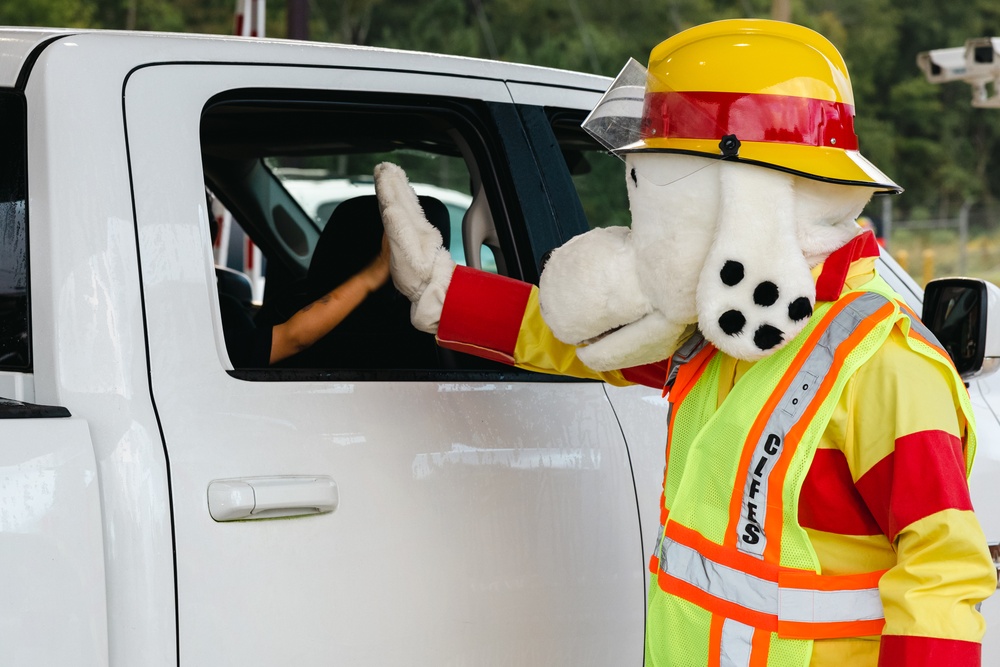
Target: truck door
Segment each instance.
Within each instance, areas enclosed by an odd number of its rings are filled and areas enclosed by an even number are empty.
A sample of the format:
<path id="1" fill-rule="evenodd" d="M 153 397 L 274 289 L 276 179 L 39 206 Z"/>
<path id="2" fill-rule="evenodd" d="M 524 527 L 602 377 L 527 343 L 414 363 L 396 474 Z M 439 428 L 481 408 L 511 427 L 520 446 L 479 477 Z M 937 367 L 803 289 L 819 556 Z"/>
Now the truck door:
<path id="1" fill-rule="evenodd" d="M 505 85 L 491 79 L 392 71 L 374 61 L 362 70 L 346 65 L 323 67 L 169 64 L 138 69 L 128 78 L 124 98 L 153 399 L 168 456 L 175 541 L 180 665 L 588 665 L 642 663 L 645 571 L 631 468 L 620 428 L 601 383 L 561 381 L 433 352 L 416 363 L 420 342 L 406 341 L 408 328 L 397 324 L 338 346 L 328 359 L 242 367 L 226 337 L 212 253 L 206 189 L 227 206 L 267 258 L 263 303 L 248 306 L 261 327 L 302 304 L 315 268 L 310 261 L 326 230 L 326 208 L 306 202 L 302 180 L 355 192 L 380 158 L 398 161 L 426 194 L 436 187 L 461 192 L 470 202 L 451 224 L 453 253 L 471 250 L 454 241 L 473 229 L 491 252 L 468 260 L 516 277 L 537 276 L 535 238 L 557 238 L 545 211 L 522 210 L 522 193 L 535 169 Z"/>
<path id="2" fill-rule="evenodd" d="M 552 193 L 557 228 L 563 241 L 598 227 L 630 225 L 630 220 L 624 162 L 610 153 L 582 129 L 581 124 L 599 99 L 599 94 L 580 88 L 561 90 L 558 103 L 552 104 L 550 91 L 536 84 L 509 81 L 508 87 L 525 128 L 526 135 L 539 163 L 546 191 Z M 660 497 L 662 492 L 668 404 L 660 389 L 641 386 L 619 387 L 606 385 L 606 391 L 625 436 L 634 475 L 637 502 L 644 539 L 644 561 L 652 556 L 662 530 L 660 523 Z"/>

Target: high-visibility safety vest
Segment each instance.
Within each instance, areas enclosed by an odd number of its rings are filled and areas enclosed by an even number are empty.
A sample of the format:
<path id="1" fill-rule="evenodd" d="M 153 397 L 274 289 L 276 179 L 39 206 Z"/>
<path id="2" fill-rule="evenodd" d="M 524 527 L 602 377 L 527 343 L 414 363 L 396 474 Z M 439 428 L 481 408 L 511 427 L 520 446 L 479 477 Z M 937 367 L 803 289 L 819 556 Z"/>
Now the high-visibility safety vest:
<path id="1" fill-rule="evenodd" d="M 954 401 L 969 424 L 965 450 L 967 475 L 975 449 L 974 422 L 968 395 L 950 360 L 934 337 L 880 277 L 832 302 L 819 302 L 806 328 L 784 348 L 753 365 L 718 406 L 720 355 L 708 345 L 681 366 L 670 394 L 671 410 L 661 521 L 663 528 L 653 559 L 646 644 L 646 666 L 808 666 L 814 639 L 879 635 L 885 623 L 878 587 L 882 571 L 839 576 L 821 575 L 819 561 L 804 529 L 798 523 L 798 496 L 819 443 L 848 380 L 879 348 L 897 326 L 911 349 L 951 369 Z"/>

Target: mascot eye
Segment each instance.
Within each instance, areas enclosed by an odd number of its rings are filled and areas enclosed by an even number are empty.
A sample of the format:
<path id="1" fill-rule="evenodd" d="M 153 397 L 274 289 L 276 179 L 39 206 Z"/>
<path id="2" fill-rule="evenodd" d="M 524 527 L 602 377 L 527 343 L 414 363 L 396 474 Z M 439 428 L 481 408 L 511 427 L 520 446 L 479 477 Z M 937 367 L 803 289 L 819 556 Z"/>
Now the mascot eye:
<path id="1" fill-rule="evenodd" d="M 632 180 L 635 187 L 638 185 L 637 176 L 635 168 L 632 168 L 630 174 Z"/>

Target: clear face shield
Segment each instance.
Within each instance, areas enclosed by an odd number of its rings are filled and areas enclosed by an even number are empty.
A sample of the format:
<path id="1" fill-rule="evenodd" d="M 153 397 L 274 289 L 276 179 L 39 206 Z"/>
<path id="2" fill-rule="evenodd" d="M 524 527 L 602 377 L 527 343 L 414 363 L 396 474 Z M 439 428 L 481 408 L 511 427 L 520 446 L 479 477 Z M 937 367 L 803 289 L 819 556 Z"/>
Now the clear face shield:
<path id="1" fill-rule="evenodd" d="M 624 161 L 629 154 L 641 152 L 683 154 L 691 157 L 674 160 L 660 160 L 636 171 L 637 176 L 656 185 L 668 185 L 701 170 L 718 165 L 721 159 L 737 157 L 740 143 L 734 135 L 729 134 L 719 121 L 722 109 L 703 95 L 673 91 L 664 81 L 652 74 L 636 60 L 630 59 L 581 126 L 604 147 Z"/>

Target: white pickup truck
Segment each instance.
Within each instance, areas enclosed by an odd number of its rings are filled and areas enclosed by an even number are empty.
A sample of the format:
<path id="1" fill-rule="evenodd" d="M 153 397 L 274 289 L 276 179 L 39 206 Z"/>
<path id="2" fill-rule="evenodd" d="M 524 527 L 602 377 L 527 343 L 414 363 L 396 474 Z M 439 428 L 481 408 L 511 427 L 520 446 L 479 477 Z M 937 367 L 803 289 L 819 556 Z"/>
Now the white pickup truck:
<path id="1" fill-rule="evenodd" d="M 4 29 L 0 31 L 0 404 L 0 664 L 138 667 L 245 665 L 641 665 L 647 562 L 656 536 L 666 408 L 657 392 L 529 374 L 440 350 L 408 326 L 400 295 L 386 289 L 335 331 L 335 340 L 275 368 L 246 368 L 238 361 L 224 304 L 235 299 L 264 327 L 363 256 L 364 229 L 378 223 L 363 195 L 348 220 L 296 199 L 290 177 L 362 181 L 385 158 L 402 164 L 414 180 L 464 194 L 468 209 L 440 222 L 458 258 L 534 282 L 544 253 L 596 223 L 627 216 L 622 167 L 583 134 L 578 125 L 610 82 L 606 78 L 510 64 L 342 46 L 195 36 Z M 989 541 L 1000 543 L 1000 387 L 971 384 L 981 434 L 972 492 Z M 263 293 L 250 305 L 244 275 L 218 265 L 223 246 L 213 239 L 210 210 L 215 199 L 224 205 L 266 261 Z M 887 257 L 882 271 L 919 308 L 921 290 Z M 1000 656 L 995 626 L 984 654 Z M 991 597 L 983 611 L 997 621 L 1000 611 Z"/>

